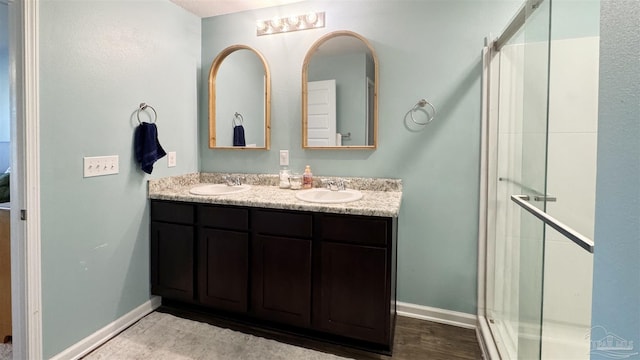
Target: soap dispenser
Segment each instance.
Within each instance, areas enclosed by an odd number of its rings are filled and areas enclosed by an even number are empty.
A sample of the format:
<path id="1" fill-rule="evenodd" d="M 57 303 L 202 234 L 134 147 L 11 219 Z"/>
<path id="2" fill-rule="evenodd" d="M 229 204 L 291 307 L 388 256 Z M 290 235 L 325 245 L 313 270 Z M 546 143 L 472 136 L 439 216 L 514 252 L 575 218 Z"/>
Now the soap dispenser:
<path id="1" fill-rule="evenodd" d="M 313 176 L 309 165 L 306 165 L 303 175 L 303 188 L 306 189 L 311 189 L 313 186 Z"/>

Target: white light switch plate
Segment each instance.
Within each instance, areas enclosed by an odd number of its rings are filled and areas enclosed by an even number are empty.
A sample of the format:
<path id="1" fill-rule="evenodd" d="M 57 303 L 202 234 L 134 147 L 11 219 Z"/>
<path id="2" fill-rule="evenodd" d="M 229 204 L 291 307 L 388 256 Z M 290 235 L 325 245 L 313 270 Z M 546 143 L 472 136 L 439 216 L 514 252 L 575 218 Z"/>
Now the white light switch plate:
<path id="1" fill-rule="evenodd" d="M 170 167 L 175 167 L 177 162 L 176 156 L 176 152 L 174 151 L 167 153 L 167 166 Z"/>
<path id="2" fill-rule="evenodd" d="M 107 156 L 85 157 L 83 159 L 84 177 L 91 177 L 115 174 L 119 173 L 119 155 L 113 155 L 111 156 Z"/>
<path id="3" fill-rule="evenodd" d="M 289 151 L 287 150 L 280 150 L 280 166 L 288 166 L 289 164 Z"/>

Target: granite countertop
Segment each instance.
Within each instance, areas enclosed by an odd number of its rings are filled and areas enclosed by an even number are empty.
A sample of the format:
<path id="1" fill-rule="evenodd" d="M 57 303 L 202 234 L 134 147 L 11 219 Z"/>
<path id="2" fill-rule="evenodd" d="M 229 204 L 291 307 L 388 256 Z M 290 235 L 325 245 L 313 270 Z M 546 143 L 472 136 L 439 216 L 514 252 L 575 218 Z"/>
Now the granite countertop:
<path id="1" fill-rule="evenodd" d="M 278 182 L 278 175 L 268 174 L 234 174 L 212 173 L 195 173 L 185 175 L 149 180 L 148 187 L 148 197 L 152 199 L 243 206 L 344 214 L 389 217 L 398 217 L 402 195 L 402 183 L 400 179 L 355 178 L 351 177 L 340 177 L 349 181 L 347 188 L 360 190 L 363 194 L 363 198 L 357 201 L 341 204 L 334 204 L 312 203 L 299 200 L 295 197 L 295 193 L 300 190 L 281 189 L 277 186 Z M 199 184 L 214 183 L 224 183 L 223 175 L 244 176 L 243 184 L 251 184 L 251 189 L 244 192 L 226 195 L 202 196 L 189 193 L 189 189 Z M 320 187 L 320 179 L 334 179 L 339 177 L 328 177 L 314 177 L 314 187 Z"/>

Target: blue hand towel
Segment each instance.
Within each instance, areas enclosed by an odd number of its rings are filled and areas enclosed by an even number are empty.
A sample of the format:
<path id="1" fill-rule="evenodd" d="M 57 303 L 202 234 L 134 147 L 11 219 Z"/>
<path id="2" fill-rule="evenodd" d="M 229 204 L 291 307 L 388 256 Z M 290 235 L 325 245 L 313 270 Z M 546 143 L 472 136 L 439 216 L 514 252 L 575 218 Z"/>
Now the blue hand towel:
<path id="1" fill-rule="evenodd" d="M 148 174 L 152 173 L 154 162 L 166 155 L 158 140 L 157 131 L 157 126 L 153 123 L 149 123 L 143 122 L 136 128 L 134 146 L 136 160 L 140 164 L 143 171 Z"/>
<path id="2" fill-rule="evenodd" d="M 233 142 L 233 146 L 246 146 L 244 129 L 242 125 L 236 125 L 238 126 L 234 126 Z"/>

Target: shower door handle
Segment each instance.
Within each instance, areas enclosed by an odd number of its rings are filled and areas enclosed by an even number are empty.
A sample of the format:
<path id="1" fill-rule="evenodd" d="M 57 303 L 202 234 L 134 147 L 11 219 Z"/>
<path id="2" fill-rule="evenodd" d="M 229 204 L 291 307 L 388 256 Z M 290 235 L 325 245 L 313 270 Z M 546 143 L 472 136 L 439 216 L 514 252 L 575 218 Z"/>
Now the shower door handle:
<path id="1" fill-rule="evenodd" d="M 568 226 L 547 214 L 543 211 L 532 205 L 527 201 L 531 198 L 527 195 L 511 195 L 511 200 L 513 201 L 546 224 L 550 226 L 575 243 L 582 248 L 591 253 L 594 251 L 594 242 L 590 239 L 574 230 Z"/>

